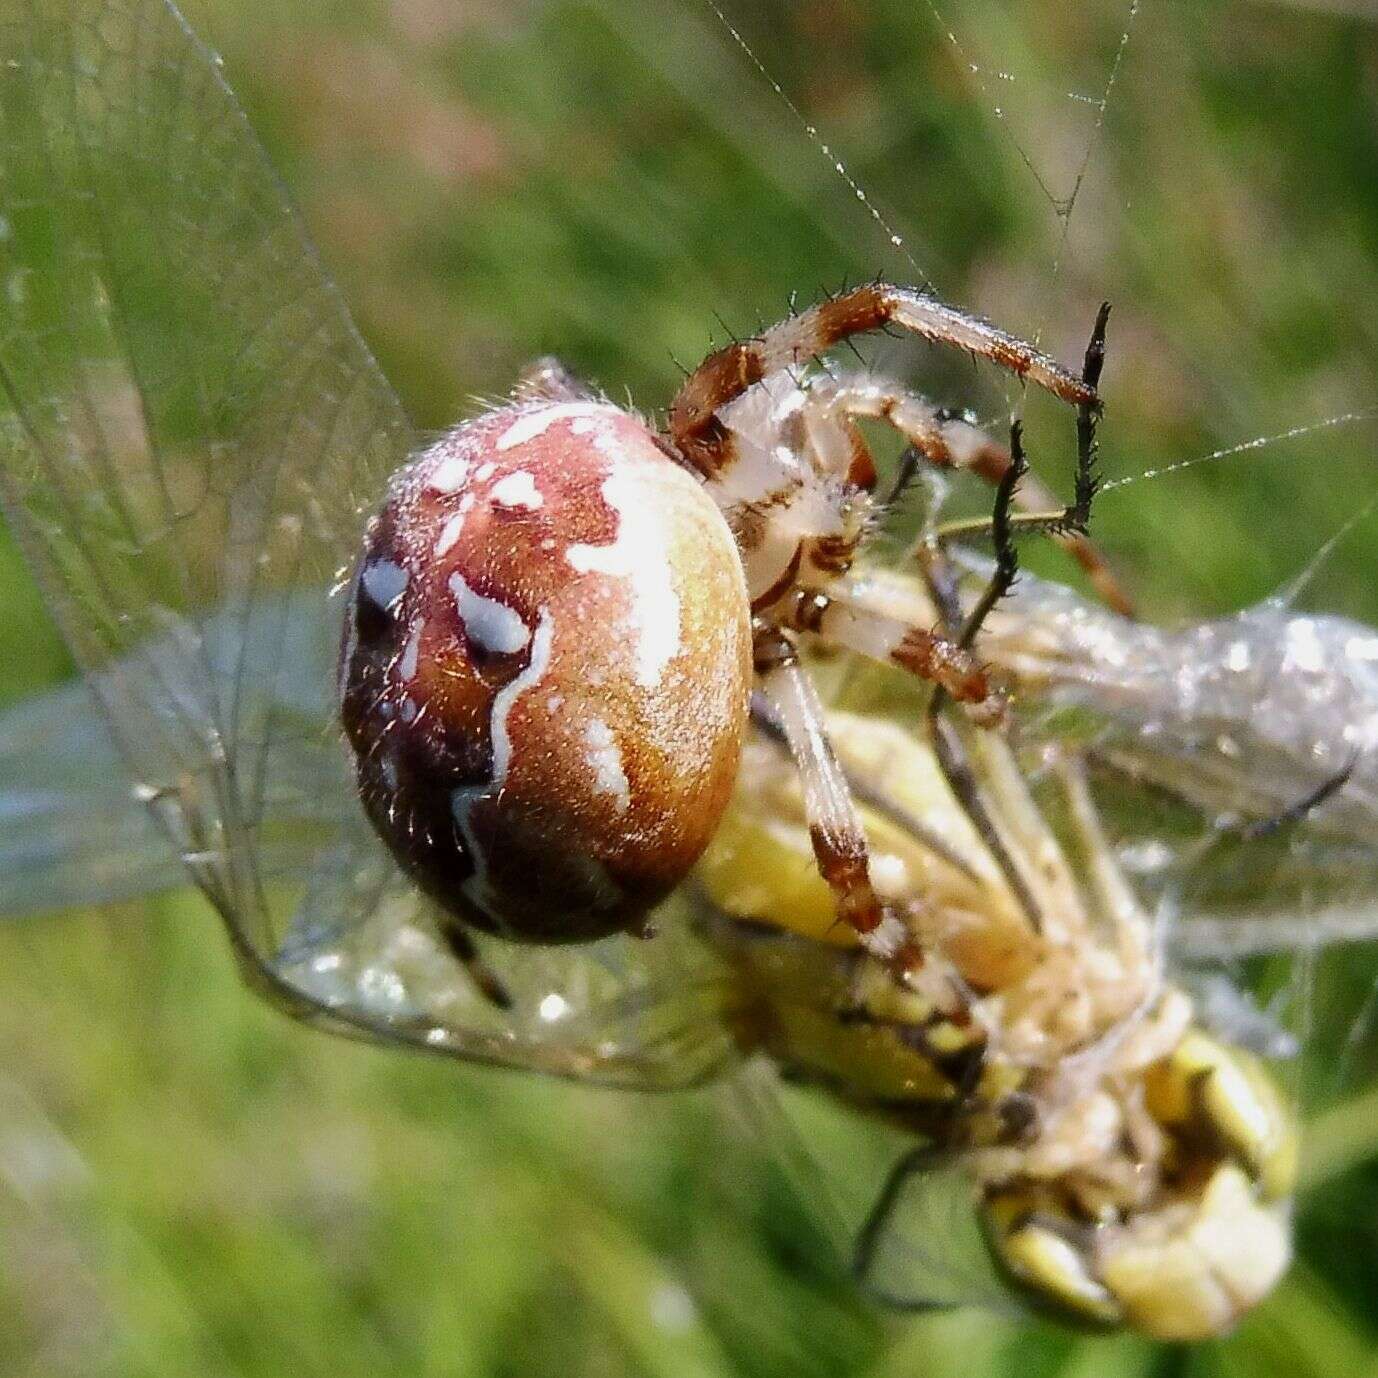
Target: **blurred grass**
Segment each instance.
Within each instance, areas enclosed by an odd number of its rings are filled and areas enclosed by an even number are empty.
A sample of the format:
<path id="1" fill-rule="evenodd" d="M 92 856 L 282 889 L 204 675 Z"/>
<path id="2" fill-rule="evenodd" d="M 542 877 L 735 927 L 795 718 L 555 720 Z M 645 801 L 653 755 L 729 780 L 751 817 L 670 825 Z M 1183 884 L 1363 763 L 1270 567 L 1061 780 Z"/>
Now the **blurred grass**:
<path id="1" fill-rule="evenodd" d="M 525 357 L 552 350 L 611 390 L 655 407 L 722 326 L 744 331 L 849 276 L 930 277 L 939 290 L 1074 360 L 1101 297 L 1115 302 L 1104 448 L 1107 475 L 1123 477 L 1378 405 L 1378 27 L 1363 12 L 1269 4 L 1141 5 L 1098 133 L 1098 105 L 1128 22 L 1129 4 L 768 0 L 730 10 L 754 49 L 908 242 L 919 273 L 898 254 L 705 7 L 687 0 L 520 3 L 438 0 L 188 0 L 189 15 L 224 52 L 230 77 L 296 194 L 367 335 L 419 421 L 443 426 L 475 395 L 502 392 Z M 1378 1372 L 1378 1116 L 1363 1085 L 1320 1118 L 1300 1227 L 1303 1261 L 1279 1294 L 1230 1339 L 1187 1353 L 969 1313 L 896 1323 L 871 1313 L 836 1280 L 766 1152 L 718 1129 L 703 1097 L 643 1102 L 342 1045 L 290 1027 L 243 995 L 201 905 L 185 899 L 16 927 L 0 939 L 0 1374 L 368 1374 L 933 1375 L 1342 1374 Z M 1097 529 L 1157 616 L 1186 617 L 1257 601 L 1291 580 L 1378 489 L 1374 423 L 1335 426 L 1105 494 Z M 0 693 L 11 698 L 60 676 L 66 662 L 8 548 L 1 557 Z M 1002 380 L 945 355 L 884 344 L 880 355 L 939 398 L 972 406 L 998 426 L 1014 395 Z M 1322 565 L 1303 602 L 1378 621 L 1374 520 L 1363 521 Z M 1347 956 L 1317 976 L 1317 1019 L 1350 1018 L 1373 977 L 1371 961 Z M 1036 462 L 1055 480 L 1071 468 L 1067 418 L 1029 398 Z M 1071 194 L 1090 147 L 1067 235 L 1057 203 Z M 1054 553 L 1030 561 L 1065 576 Z"/>

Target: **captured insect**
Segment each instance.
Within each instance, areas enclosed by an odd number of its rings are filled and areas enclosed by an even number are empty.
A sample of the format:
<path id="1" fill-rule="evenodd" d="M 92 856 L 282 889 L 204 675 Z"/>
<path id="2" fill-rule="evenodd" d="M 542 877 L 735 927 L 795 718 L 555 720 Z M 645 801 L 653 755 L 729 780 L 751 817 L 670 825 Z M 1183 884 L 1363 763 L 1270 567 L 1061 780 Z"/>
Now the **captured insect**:
<path id="1" fill-rule="evenodd" d="M 6 908 L 58 908 L 193 880 L 217 911 L 246 981 L 288 1014 L 337 1033 L 634 1090 L 693 1087 L 754 1057 L 898 1132 L 908 1150 L 861 1225 L 854 1262 L 866 1287 L 901 1307 L 957 1300 L 930 1276 L 943 1240 L 921 1237 L 926 1193 L 956 1180 L 1004 1287 L 1067 1318 L 1180 1339 L 1219 1333 L 1268 1293 L 1287 1264 L 1296 1137 L 1288 1109 L 1253 1054 L 1207 1032 L 1165 964 L 1164 933 L 1102 827 L 1095 754 L 1059 728 L 1045 734 L 1039 795 L 1005 733 L 1007 691 L 984 663 L 1008 642 L 1014 528 L 1054 529 L 1105 586 L 1109 577 L 1087 541 L 1105 313 L 1078 374 L 996 328 L 912 290 L 874 282 L 708 356 L 671 403 L 664 432 L 544 362 L 499 406 L 423 448 L 370 356 L 210 56 L 164 0 L 59 0 L 8 19 L 0 75 L 4 435 L 0 482 L 8 518 L 105 718 L 103 730 L 68 691 L 16 710 L 2 724 L 6 776 L 31 788 L 7 820 Z M 1076 410 L 1079 469 L 1074 502 L 1049 514 L 1015 441 L 1008 452 L 907 391 L 808 367 L 834 343 L 885 324 L 969 351 L 1045 388 Z M 929 581 L 954 587 L 931 607 L 918 580 L 883 607 L 862 556 L 878 479 L 856 419 L 886 419 L 926 463 L 969 468 L 996 483 L 997 569 L 973 594 L 935 552 Z M 887 686 L 860 713 L 825 712 L 807 665 L 836 654 L 875 666 Z M 906 695 L 917 682 L 933 686 L 917 713 Z"/>
<path id="2" fill-rule="evenodd" d="M 1299 614 L 1279 598 L 1211 622 L 1167 629 L 1130 619 L 1065 587 L 1025 575 L 984 624 L 981 649 L 1019 691 L 1021 760 L 1033 775 L 1050 744 L 1084 762 L 1092 794 L 1144 903 L 1172 905 L 1171 943 L 1175 953 L 1202 959 L 1227 959 L 1372 938 L 1378 928 L 1373 892 L 1378 721 L 1378 637 L 1371 628 L 1344 616 Z M 863 570 L 846 582 L 849 596 L 899 617 L 938 616 L 931 590 L 899 567 Z M 977 597 L 986 577 L 978 561 L 956 577 L 967 602 Z"/>

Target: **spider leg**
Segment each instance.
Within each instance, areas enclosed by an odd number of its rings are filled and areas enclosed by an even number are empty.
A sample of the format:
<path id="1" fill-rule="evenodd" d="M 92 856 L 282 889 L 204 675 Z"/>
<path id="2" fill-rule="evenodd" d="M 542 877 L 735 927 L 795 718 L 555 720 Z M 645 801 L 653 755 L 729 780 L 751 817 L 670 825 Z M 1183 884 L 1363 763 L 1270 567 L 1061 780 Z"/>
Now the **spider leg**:
<path id="1" fill-rule="evenodd" d="M 1060 531 L 1085 537 L 1094 499 L 1101 486 L 1097 468 L 1098 449 L 1096 435 L 1099 416 L 1099 403 L 1079 404 L 1077 428 L 1078 442 L 1077 466 L 1073 502 L 1060 509 L 1023 513 L 1012 517 L 1007 511 L 1003 515 L 1009 526 L 1055 534 Z M 1105 358 L 1105 334 L 1110 308 L 1109 303 L 1102 303 L 1085 356 L 1083 375 L 1092 390 L 1098 382 Z M 979 519 L 973 522 L 953 522 L 940 527 L 938 533 L 941 539 L 977 532 L 994 532 L 995 520 Z M 1000 503 L 997 498 L 996 517 L 1000 518 Z M 1011 444 L 1011 460 L 1013 464 L 1015 445 Z"/>
<path id="2" fill-rule="evenodd" d="M 970 706 L 974 718 L 984 725 L 993 725 L 1003 718 L 1005 697 L 994 685 L 986 668 L 966 649 L 942 633 L 873 608 L 856 599 L 809 589 L 796 589 L 770 608 L 771 618 L 788 629 L 816 635 L 829 645 L 840 647 L 877 662 L 893 664 L 922 679 L 941 685 L 953 699 Z"/>
<path id="3" fill-rule="evenodd" d="M 799 770 L 812 846 L 820 873 L 835 896 L 838 920 L 855 932 L 863 950 L 887 967 L 905 987 L 926 998 L 952 1024 L 974 1036 L 968 997 L 954 976 L 934 968 L 902 918 L 882 903 L 871 882 L 868 845 L 848 784 L 828 739 L 822 705 L 788 635 L 772 624 L 758 618 L 755 631 L 756 680 Z"/>
<path id="4" fill-rule="evenodd" d="M 942 711 L 949 697 L 944 685 L 938 684 L 930 698 L 927 713 L 935 757 L 947 783 L 1002 872 L 1035 933 L 1043 932 L 1043 918 L 1040 903 L 1005 842 L 986 804 L 959 733 Z M 1022 445 L 1022 428 L 1016 421 L 1011 428 L 1011 465 L 998 483 L 991 524 L 996 550 L 996 569 L 976 605 L 957 630 L 949 629 L 959 647 L 969 650 L 991 610 L 1013 585 L 1018 573 L 1017 552 L 1013 541 L 1011 508 L 1018 485 L 1028 467 Z M 941 573 L 941 561 L 934 566 Z"/>
<path id="5" fill-rule="evenodd" d="M 823 641 L 881 663 L 893 664 L 916 676 L 942 685 L 955 700 L 971 705 L 975 716 L 989 726 L 1003 717 L 1004 697 L 993 689 L 987 670 L 965 649 L 954 645 L 951 639 L 920 624 L 825 590 L 850 568 L 857 545 L 865 536 L 868 524 L 861 521 L 842 533 L 812 538 L 800 546 L 803 559 L 786 567 L 782 587 L 769 589 L 757 602 L 777 626 L 820 637 Z M 799 439 L 819 475 L 844 476 L 848 485 L 871 489 L 876 476 L 864 438 L 852 421 L 853 411 L 875 416 L 903 413 L 896 421 L 923 438 L 933 453 L 952 458 L 943 438 L 943 420 L 924 400 L 856 378 L 825 381 L 801 393 L 793 412 L 802 429 Z"/>
<path id="6" fill-rule="evenodd" d="M 976 881 L 977 875 L 972 863 L 922 819 L 900 803 L 886 790 L 864 776 L 848 770 L 844 765 L 842 769 L 846 786 L 858 804 L 880 815 L 967 879 Z M 769 705 L 758 691 L 752 694 L 751 721 L 765 739 L 787 754 L 789 747 L 783 731 Z"/>
<path id="7" fill-rule="evenodd" d="M 870 419 L 885 422 L 906 439 L 920 457 L 938 467 L 968 469 L 994 484 L 1009 464 L 1009 452 L 962 416 L 938 407 L 895 380 L 869 374 L 845 373 L 808 380 L 808 412 L 836 419 Z"/>
<path id="8" fill-rule="evenodd" d="M 754 339 L 737 341 L 709 355 L 684 382 L 670 407 L 668 431 L 680 454 L 709 479 L 732 463 L 733 447 L 718 413 L 723 406 L 768 375 L 807 362 L 839 342 L 892 324 L 933 342 L 948 344 L 995 363 L 1037 384 L 1068 403 L 1098 410 L 1099 402 L 1094 385 L 1065 369 L 1034 346 L 1004 332 L 980 318 L 953 308 L 920 291 L 878 282 L 840 294 L 770 328 Z"/>
<path id="9" fill-rule="evenodd" d="M 908 443 L 913 454 L 939 468 L 969 470 L 991 484 L 998 484 L 1011 466 L 1011 452 L 965 418 L 938 407 L 892 380 L 869 376 L 845 375 L 815 380 L 810 384 L 808 408 L 846 425 L 856 418 L 874 419 L 892 426 Z M 1016 505 L 1034 521 L 1046 521 L 1053 512 L 1057 517 L 1044 528 L 1079 564 L 1104 602 L 1121 615 L 1135 617 L 1135 606 L 1100 548 L 1082 531 L 1067 529 L 1066 514 L 1049 488 L 1031 474 L 1023 479 L 1016 494 Z M 1104 322 L 1098 318 L 1098 336 L 1103 356 Z M 985 523 L 976 523 L 974 530 L 988 529 Z M 852 443 L 865 448 L 858 435 Z"/>

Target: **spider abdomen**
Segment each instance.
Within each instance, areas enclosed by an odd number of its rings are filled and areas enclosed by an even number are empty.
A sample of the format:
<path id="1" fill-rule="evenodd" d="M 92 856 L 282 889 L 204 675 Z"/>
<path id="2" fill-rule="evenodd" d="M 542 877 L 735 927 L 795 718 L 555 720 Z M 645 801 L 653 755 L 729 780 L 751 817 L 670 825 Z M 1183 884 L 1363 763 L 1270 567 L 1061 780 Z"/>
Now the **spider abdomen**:
<path id="1" fill-rule="evenodd" d="M 664 455 L 642 421 L 606 402 L 538 402 L 501 408 L 458 427 L 399 472 L 368 530 L 346 617 L 341 660 L 342 712 L 366 812 L 398 860 L 424 890 L 460 919 L 506 936 L 541 942 L 579 941 L 639 926 L 647 911 L 684 877 L 713 833 L 733 785 L 744 731 L 751 670 L 749 618 L 741 561 L 725 522 L 699 482 Z"/>

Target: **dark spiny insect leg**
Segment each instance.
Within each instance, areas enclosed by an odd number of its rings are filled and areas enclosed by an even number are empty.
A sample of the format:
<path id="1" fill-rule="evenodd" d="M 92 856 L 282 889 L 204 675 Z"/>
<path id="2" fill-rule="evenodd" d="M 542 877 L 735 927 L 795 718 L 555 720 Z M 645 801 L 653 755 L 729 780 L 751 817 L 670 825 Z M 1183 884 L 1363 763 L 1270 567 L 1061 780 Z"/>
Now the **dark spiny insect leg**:
<path id="1" fill-rule="evenodd" d="M 1031 890 L 1005 844 L 987 808 L 955 726 L 941 713 L 948 697 L 940 684 L 929 698 L 928 719 L 936 758 L 950 788 L 995 860 L 1036 934 L 1042 930 L 1041 910 Z M 958 644 L 970 650 L 987 616 L 1017 578 L 1018 564 L 1010 512 L 1018 482 L 1027 468 L 1019 422 L 1011 426 L 1011 464 L 999 483 L 990 525 L 996 542 L 996 569 L 975 608 L 965 620 L 957 637 Z"/>
<path id="2" fill-rule="evenodd" d="M 1301 823 L 1319 807 L 1339 792 L 1349 781 L 1359 761 L 1360 753 L 1356 750 L 1341 768 L 1300 799 L 1269 817 L 1253 821 L 1232 830 L 1237 837 L 1246 842 L 1258 841 Z"/>
<path id="3" fill-rule="evenodd" d="M 506 1011 L 513 1007 L 513 1000 L 505 985 L 480 954 L 472 936 L 464 927 L 446 916 L 440 922 L 440 934 L 451 953 L 464 968 L 479 994 L 497 1009 Z"/>

